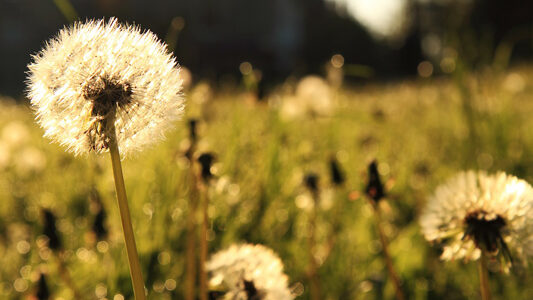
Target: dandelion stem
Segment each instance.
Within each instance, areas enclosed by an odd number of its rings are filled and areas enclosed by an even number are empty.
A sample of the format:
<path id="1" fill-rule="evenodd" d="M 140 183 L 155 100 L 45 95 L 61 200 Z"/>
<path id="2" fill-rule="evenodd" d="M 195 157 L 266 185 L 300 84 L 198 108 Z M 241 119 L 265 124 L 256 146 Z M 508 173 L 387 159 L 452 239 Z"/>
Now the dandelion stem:
<path id="1" fill-rule="evenodd" d="M 200 185 L 201 189 L 202 201 L 202 221 L 200 241 L 200 295 L 199 300 L 208 300 L 208 295 L 207 272 L 205 264 L 206 264 L 208 253 L 207 237 L 208 215 L 208 206 L 207 183 L 205 183 Z"/>
<path id="2" fill-rule="evenodd" d="M 399 278 L 393 264 L 388 248 L 388 243 L 384 232 L 381 223 L 381 214 L 377 205 L 377 204 L 372 203 L 374 208 L 376 219 L 376 225 L 378 232 L 379 237 L 381 242 L 383 255 L 385 260 L 387 269 L 390 277 L 394 285 L 397 300 L 404 300 L 405 298 L 400 282 Z"/>
<path id="3" fill-rule="evenodd" d="M 186 253 L 187 263 L 186 267 L 187 271 L 186 284 L 186 300 L 195 300 L 196 268 L 196 253 L 195 249 L 196 245 L 196 235 L 197 233 L 196 228 L 198 196 L 198 189 L 197 182 L 192 164 L 192 158 L 188 159 L 191 163 L 189 175 L 190 186 L 189 199 L 189 208 L 190 210 L 187 219 L 187 244 Z"/>
<path id="4" fill-rule="evenodd" d="M 486 252 L 482 250 L 482 254 L 479 260 L 479 268 L 478 266 L 480 284 L 481 296 L 482 300 L 489 300 L 491 299 L 491 295 L 489 285 L 488 273 L 487 264 L 487 257 L 485 253 Z"/>
<path id="5" fill-rule="evenodd" d="M 317 193 L 313 193 L 314 204 L 312 212 L 310 216 L 308 227 L 308 243 L 310 264 L 309 267 L 310 289 L 310 295 L 312 300 L 321 300 L 321 292 L 320 281 L 318 275 L 318 264 L 315 256 L 316 246 L 316 226 L 317 212 L 317 208 L 319 201 Z"/>
<path id="6" fill-rule="evenodd" d="M 110 152 L 117 197 L 119 209 L 125 241 L 128 259 L 135 297 L 136 300 L 146 300 L 144 285 L 133 231 L 126 193 L 117 141 L 116 140 L 115 129 L 113 126 L 111 133 L 109 144 L 109 148 Z"/>
<path id="7" fill-rule="evenodd" d="M 78 299 L 84 299 L 74 284 L 70 275 L 70 273 L 61 254 L 57 253 L 58 265 L 58 271 L 62 279 L 71 290 L 73 293 L 75 298 Z"/>

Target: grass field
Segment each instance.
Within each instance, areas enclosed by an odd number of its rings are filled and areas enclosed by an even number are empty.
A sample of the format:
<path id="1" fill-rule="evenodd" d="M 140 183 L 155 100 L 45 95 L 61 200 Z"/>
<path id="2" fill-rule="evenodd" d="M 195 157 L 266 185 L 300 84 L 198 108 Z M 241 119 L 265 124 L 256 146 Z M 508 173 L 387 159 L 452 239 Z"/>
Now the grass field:
<path id="1" fill-rule="evenodd" d="M 185 94 L 188 99 L 187 117 L 200 118 L 198 150 L 216 153 L 216 163 L 212 169 L 216 176 L 209 191 L 210 205 L 209 252 L 214 252 L 236 242 L 261 243 L 273 249 L 280 255 L 294 291 L 303 291 L 298 299 L 309 299 L 308 266 L 308 223 L 313 211 L 313 202 L 303 184 L 303 177 L 310 172 L 319 174 L 320 200 L 317 205 L 316 258 L 319 263 L 318 274 L 325 299 L 393 299 L 394 291 L 383 262 L 372 208 L 364 196 L 367 166 L 374 158 L 387 188 L 387 199 L 381 203 L 384 230 L 390 241 L 390 252 L 409 299 L 479 299 L 479 286 L 476 264 L 459 261 L 448 263 L 439 261 L 440 249 L 427 243 L 419 231 L 418 216 L 425 202 L 437 185 L 458 171 L 466 169 L 503 170 L 533 183 L 533 67 L 520 67 L 504 73 L 483 72 L 455 79 L 429 79 L 363 86 L 333 90 L 331 114 L 325 115 L 304 113 L 296 118 L 280 112 L 283 102 L 293 98 L 289 83 L 267 102 L 247 101 L 247 94 L 223 89 L 213 93 L 205 83 L 194 86 Z M 43 131 L 36 125 L 26 99 L 18 103 L 6 98 L 0 104 L 0 299 L 34 299 L 41 271 L 45 273 L 52 299 L 75 299 L 72 287 L 86 299 L 130 299 L 132 293 L 115 195 L 112 172 L 108 155 L 75 158 L 57 145 L 42 137 Z M 161 143 L 124 161 L 123 167 L 143 273 L 150 299 L 183 299 L 185 274 L 186 220 L 188 213 L 188 160 L 184 157 L 188 133 L 185 120 Z M 490 277 L 494 299 L 533 299 L 531 267 L 518 264 L 509 274 L 491 272 Z M 55 213 L 63 251 L 51 251 L 44 235 L 43 208 Z M 343 187 L 335 187 L 329 179 L 329 161 L 334 156 L 347 176 Z M 106 213 L 104 227 L 108 234 L 96 238 L 93 224 L 101 205 Z"/>

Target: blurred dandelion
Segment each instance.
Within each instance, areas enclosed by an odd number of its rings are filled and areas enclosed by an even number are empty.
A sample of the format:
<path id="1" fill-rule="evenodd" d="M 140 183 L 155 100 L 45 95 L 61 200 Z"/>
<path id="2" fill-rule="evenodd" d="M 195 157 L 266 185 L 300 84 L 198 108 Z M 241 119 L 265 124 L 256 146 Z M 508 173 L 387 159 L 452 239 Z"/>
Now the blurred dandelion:
<path id="1" fill-rule="evenodd" d="M 334 156 L 332 156 L 329 162 L 331 183 L 337 187 L 339 187 L 343 185 L 345 181 L 345 175 L 343 171 L 342 171 L 338 161 L 337 160 Z"/>
<path id="2" fill-rule="evenodd" d="M 35 295 L 36 299 L 41 300 L 46 300 L 50 299 L 51 295 L 47 284 L 46 275 L 43 273 L 41 273 L 37 284 Z"/>
<path id="3" fill-rule="evenodd" d="M 382 183 L 380 178 L 377 166 L 377 161 L 374 160 L 369 164 L 368 169 L 368 182 L 365 191 L 366 195 L 372 200 L 375 206 L 381 199 L 385 197 L 385 191 Z"/>
<path id="4" fill-rule="evenodd" d="M 334 109 L 333 94 L 329 85 L 324 79 L 318 76 L 311 75 L 301 79 L 296 86 L 296 90 L 294 95 L 288 95 L 284 97 L 279 110 L 282 117 L 288 119 L 297 119 L 305 116 L 316 117 L 326 117 L 331 115 Z"/>
<path id="5" fill-rule="evenodd" d="M 56 217 L 51 211 L 47 209 L 42 210 L 44 224 L 43 227 L 43 233 L 48 239 L 48 247 L 54 251 L 58 251 L 62 249 L 62 244 L 60 236 L 56 226 Z"/>
<path id="6" fill-rule="evenodd" d="M 29 140 L 30 136 L 29 130 L 23 122 L 19 121 L 12 121 L 4 126 L 1 133 L 1 139 L 12 149 L 13 149 L 25 143 Z"/>
<path id="7" fill-rule="evenodd" d="M 331 89 L 326 81 L 320 77 L 316 76 L 308 76 L 301 79 L 296 88 L 296 98 L 298 102 L 304 109 L 307 113 L 313 116 L 329 116 L 333 110 L 333 99 Z"/>
<path id="8" fill-rule="evenodd" d="M 208 294 L 208 282 L 206 264 L 208 253 L 208 221 L 209 223 L 208 209 L 209 203 L 208 190 L 210 182 L 214 175 L 212 173 L 211 169 L 215 159 L 214 153 L 202 153 L 197 159 L 200 166 L 199 176 L 200 178 L 198 188 L 201 197 L 202 213 L 202 224 L 200 234 L 200 287 L 200 300 L 207 300 Z"/>
<path id="9" fill-rule="evenodd" d="M 186 92 L 187 91 L 190 89 L 193 83 L 193 76 L 191 70 L 183 66 L 180 66 L 180 77 L 182 78 L 183 84 L 182 82 L 183 88 Z"/>
<path id="10" fill-rule="evenodd" d="M 97 189 L 93 186 L 89 192 L 89 196 L 91 211 L 95 214 L 91 229 L 93 234 L 92 238 L 93 242 L 98 242 L 107 239 L 108 235 L 108 229 L 106 224 L 107 214 L 104 206 L 102 202 L 101 197 Z"/>
<path id="11" fill-rule="evenodd" d="M 288 286 L 288 278 L 283 271 L 283 264 L 279 257 L 271 250 L 261 245 L 244 244 L 242 245 L 234 245 L 213 255 L 206 265 L 210 278 L 209 284 L 213 288 L 217 289 L 219 295 L 225 292 L 223 299 L 228 299 L 235 300 L 239 299 L 248 300 L 289 300 L 294 298 Z"/>
<path id="12" fill-rule="evenodd" d="M 92 230 L 95 235 L 97 241 L 101 241 L 106 239 L 108 235 L 108 231 L 105 224 L 106 222 L 107 215 L 103 206 L 101 206 L 94 218 L 94 220 L 92 226 Z"/>
<path id="13" fill-rule="evenodd" d="M 533 188 L 525 181 L 503 172 L 488 174 L 484 172 L 467 171 L 459 173 L 437 188 L 424 210 L 420 219 L 423 234 L 428 241 L 437 241 L 443 243 L 444 248 L 441 258 L 445 260 L 463 259 L 468 260 L 480 260 L 480 280 L 483 299 L 490 297 L 490 292 L 488 288 L 488 273 L 486 269 L 487 259 L 494 259 L 500 257 L 504 263 L 504 271 L 514 262 L 511 253 L 524 260 L 533 255 Z"/>
<path id="14" fill-rule="evenodd" d="M 66 264 L 63 253 L 64 249 L 58 230 L 56 226 L 56 218 L 54 214 L 51 210 L 47 209 L 43 209 L 42 212 L 44 224 L 43 227 L 43 234 L 46 236 L 47 240 L 46 246 L 53 251 L 58 261 L 58 272 L 65 283 L 72 291 L 77 299 L 83 299 L 83 298 L 76 287 L 73 282 L 69 271 L 66 266 Z M 42 249 L 47 249 L 43 247 Z"/>
<path id="15" fill-rule="evenodd" d="M 127 155 L 162 138 L 164 133 L 182 114 L 184 103 L 181 93 L 182 83 L 176 61 L 154 34 L 148 31 L 143 32 L 137 27 L 119 24 L 114 17 L 108 21 L 96 20 L 76 24 L 60 31 L 58 35 L 47 43 L 43 50 L 33 57 L 29 70 L 27 94 L 36 113 L 38 122 L 45 130 L 45 135 L 64 146 L 76 155 L 92 152 L 99 153 L 110 151 L 117 195 L 135 295 L 137 299 L 145 299 L 145 291 L 131 222 L 119 154 Z"/>
<path id="16" fill-rule="evenodd" d="M 385 197 L 386 193 L 379 174 L 377 161 L 373 160 L 368 167 L 368 182 L 365 188 L 365 192 L 374 210 L 376 225 L 382 248 L 383 257 L 384 257 L 388 273 L 394 285 L 397 300 L 401 300 L 405 299 L 404 293 L 402 289 L 401 284 L 388 249 L 388 241 L 385 232 L 383 228 L 380 207 L 379 202 Z"/>
<path id="17" fill-rule="evenodd" d="M 187 216 L 187 235 L 186 256 L 187 260 L 186 271 L 186 292 L 185 296 L 186 300 L 193 300 L 195 297 L 196 276 L 197 272 L 196 245 L 197 223 L 199 192 L 198 184 L 194 168 L 193 159 L 197 147 L 198 135 L 197 131 L 198 119 L 189 119 L 189 146 L 185 152 L 185 156 L 188 162 L 189 169 L 188 178 L 190 188 L 189 189 L 188 206 L 189 204 L 189 212 Z"/>
<path id="18" fill-rule="evenodd" d="M 482 250 L 492 256 L 501 255 L 511 264 L 511 249 L 519 257 L 524 259 L 533 255 L 533 235 L 531 231 L 533 227 L 533 188 L 525 181 L 502 172 L 492 175 L 482 172 L 469 171 L 460 173 L 438 187 L 428 203 L 420 219 L 422 231 L 428 241 L 444 241 L 444 251 L 441 257 L 444 261 L 457 259 L 474 260 L 480 259 Z"/>
<path id="19" fill-rule="evenodd" d="M 321 293 L 320 280 L 318 273 L 319 264 L 316 253 L 317 251 L 317 240 L 316 242 L 317 228 L 318 206 L 320 202 L 319 177 L 316 173 L 307 173 L 304 178 L 304 184 L 312 196 L 313 202 L 312 210 L 309 215 L 309 222 L 307 226 L 308 230 L 307 236 L 308 236 L 309 265 L 308 274 L 311 288 L 310 289 L 311 299 L 318 300 L 322 298 Z"/>
<path id="20" fill-rule="evenodd" d="M 337 89 L 341 87 L 343 82 L 344 77 L 344 73 L 343 68 L 345 61 L 344 57 L 340 54 L 334 54 L 326 65 L 326 71 L 328 83 L 333 87 Z"/>

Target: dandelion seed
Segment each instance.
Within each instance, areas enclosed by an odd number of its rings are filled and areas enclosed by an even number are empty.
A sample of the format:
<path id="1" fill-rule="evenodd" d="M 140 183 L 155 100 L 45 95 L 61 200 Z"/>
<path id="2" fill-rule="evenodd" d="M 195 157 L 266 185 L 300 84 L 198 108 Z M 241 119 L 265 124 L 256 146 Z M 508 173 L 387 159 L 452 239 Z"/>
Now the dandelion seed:
<path id="1" fill-rule="evenodd" d="M 288 278 L 283 272 L 283 264 L 277 255 L 272 250 L 260 245 L 243 244 L 245 245 L 234 245 L 213 255 L 211 259 L 207 262 L 206 267 L 210 275 L 210 285 L 213 287 L 224 287 L 227 291 L 222 299 L 267 300 L 286 300 L 294 298 L 288 286 Z M 220 290 L 216 294 L 221 295 Z"/>
<path id="2" fill-rule="evenodd" d="M 29 65 L 28 87 L 27 94 L 36 113 L 38 122 L 45 130 L 45 136 L 57 141 L 76 155 L 91 152 L 101 153 L 108 151 L 111 132 L 116 129 L 116 137 L 120 152 L 125 156 L 160 139 L 173 121 L 181 117 L 183 109 L 183 99 L 181 95 L 182 81 L 174 58 L 168 53 L 165 45 L 150 31 L 142 32 L 139 28 L 120 24 L 114 17 L 107 23 L 103 20 L 95 20 L 84 23 L 76 23 L 72 27 L 63 29 L 56 37 L 48 42 L 42 51 L 33 57 L 34 62 Z"/>
<path id="3" fill-rule="evenodd" d="M 423 234 L 427 240 L 441 242 L 444 247 L 441 259 L 446 260 L 464 259 L 469 260 L 477 260 L 483 252 L 493 257 L 501 255 L 510 265 L 512 261 L 511 252 L 522 259 L 533 255 L 533 188 L 525 181 L 501 172 L 490 175 L 484 172 L 467 171 L 459 173 L 437 188 L 424 210 L 420 220 Z"/>

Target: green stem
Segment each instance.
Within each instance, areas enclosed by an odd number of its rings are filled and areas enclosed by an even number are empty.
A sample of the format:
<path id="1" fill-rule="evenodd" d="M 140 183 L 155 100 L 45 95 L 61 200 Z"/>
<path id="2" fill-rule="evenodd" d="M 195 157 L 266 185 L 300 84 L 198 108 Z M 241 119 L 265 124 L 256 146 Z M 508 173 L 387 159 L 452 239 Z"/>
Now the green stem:
<path id="1" fill-rule="evenodd" d="M 379 237 L 381 242 L 383 255 L 385 260 L 387 269 L 390 277 L 394 285 L 397 300 L 404 300 L 405 298 L 400 282 L 399 278 L 393 264 L 388 248 L 388 243 L 385 234 L 381 225 L 381 215 L 378 207 L 375 203 L 374 208 L 376 219 L 376 224 L 378 231 Z"/>
<path id="2" fill-rule="evenodd" d="M 122 170 L 119 151 L 116 139 L 115 128 L 113 127 L 111 131 L 112 133 L 110 138 L 109 147 L 112 165 L 117 197 L 119 209 L 125 241 L 131 277 L 136 300 L 145 300 L 146 298 L 144 285 L 133 231 L 126 193 Z"/>
<path id="3" fill-rule="evenodd" d="M 63 257 L 60 253 L 56 253 L 56 254 L 58 261 L 58 271 L 62 279 L 71 290 L 73 294 L 76 299 L 84 299 L 81 294 L 75 286 L 69 271 L 63 258 Z"/>
<path id="4" fill-rule="evenodd" d="M 185 296 L 186 300 L 195 300 L 196 270 L 196 251 L 197 217 L 197 213 L 198 195 L 199 193 L 196 179 L 193 167 L 193 163 L 192 159 L 189 159 L 191 165 L 189 175 L 190 184 L 189 199 L 189 208 L 190 210 L 187 219 L 187 247 L 186 251 L 187 263 L 186 268 L 187 272 L 186 277 L 186 294 Z"/>
<path id="5" fill-rule="evenodd" d="M 319 201 L 318 195 L 315 193 L 313 193 L 313 197 L 314 203 L 313 209 L 309 217 L 308 231 L 308 241 L 309 259 L 310 259 L 309 263 L 310 295 L 312 300 L 321 300 L 321 292 L 320 281 L 318 275 L 318 270 L 319 266 L 317 261 L 315 257 L 316 245 L 316 238 L 317 208 Z"/>
<path id="6" fill-rule="evenodd" d="M 485 253 L 486 252 L 482 250 L 482 252 L 481 256 L 479 260 L 479 265 L 478 265 L 480 285 L 481 295 L 482 300 L 489 300 L 491 299 L 491 295 L 489 285 L 488 273 L 487 264 L 487 257 Z"/>
<path id="7" fill-rule="evenodd" d="M 208 205 L 209 201 L 208 194 L 208 182 L 204 182 L 200 187 L 200 189 L 202 196 L 202 221 L 200 241 L 200 295 L 199 300 L 208 300 L 208 289 L 206 264 L 208 253 L 207 229 L 208 225 Z"/>

